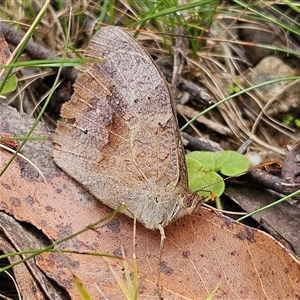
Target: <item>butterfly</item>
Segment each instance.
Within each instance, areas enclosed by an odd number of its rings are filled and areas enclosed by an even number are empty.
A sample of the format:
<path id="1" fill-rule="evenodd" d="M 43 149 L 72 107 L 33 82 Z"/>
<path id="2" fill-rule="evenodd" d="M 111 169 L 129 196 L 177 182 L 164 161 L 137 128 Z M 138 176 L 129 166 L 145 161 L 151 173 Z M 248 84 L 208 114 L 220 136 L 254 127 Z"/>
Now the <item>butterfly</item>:
<path id="1" fill-rule="evenodd" d="M 175 114 L 175 107 L 167 83 L 147 51 L 129 34 L 118 27 L 104 27 L 92 39 L 84 56 L 91 62 L 84 63 L 74 86 L 74 93 L 69 101 L 62 106 L 61 112 L 64 122 L 59 121 L 53 137 L 54 147 L 54 160 L 59 167 L 81 184 L 100 201 L 113 209 L 117 209 L 124 202 L 128 210 L 122 211 L 129 216 L 133 216 L 148 229 L 159 229 L 163 240 L 165 236 L 164 229 L 170 222 L 194 211 L 203 201 L 202 197 L 189 191 L 184 151 Z"/>

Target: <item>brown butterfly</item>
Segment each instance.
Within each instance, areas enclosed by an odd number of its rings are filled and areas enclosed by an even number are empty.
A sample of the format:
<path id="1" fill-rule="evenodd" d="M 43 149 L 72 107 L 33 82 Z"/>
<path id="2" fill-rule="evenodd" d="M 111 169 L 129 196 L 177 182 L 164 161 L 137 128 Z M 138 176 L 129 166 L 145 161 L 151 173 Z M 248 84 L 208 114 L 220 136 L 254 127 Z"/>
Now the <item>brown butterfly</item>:
<path id="1" fill-rule="evenodd" d="M 55 144 L 54 158 L 57 165 L 82 185 L 103 203 L 115 210 L 124 202 L 128 210 L 123 212 L 131 217 L 133 216 L 148 229 L 159 229 L 164 240 L 164 227 L 181 216 L 191 213 L 204 200 L 196 194 L 189 191 L 184 151 L 175 114 L 175 108 L 166 82 L 152 59 L 143 47 L 130 35 L 118 27 L 107 27 L 100 30 L 93 38 L 86 52 L 85 58 L 98 59 L 98 62 L 84 64 L 74 86 L 74 93 L 70 101 L 64 104 L 61 111 L 64 122 L 59 122 L 53 138 Z"/>

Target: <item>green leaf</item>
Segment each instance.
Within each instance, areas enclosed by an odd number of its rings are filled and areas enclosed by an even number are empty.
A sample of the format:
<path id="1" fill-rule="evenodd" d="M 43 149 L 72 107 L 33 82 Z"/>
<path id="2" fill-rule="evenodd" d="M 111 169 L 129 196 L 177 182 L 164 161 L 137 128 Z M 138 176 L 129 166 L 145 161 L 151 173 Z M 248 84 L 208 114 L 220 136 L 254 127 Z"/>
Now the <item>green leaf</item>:
<path id="1" fill-rule="evenodd" d="M 17 86 L 18 80 L 17 76 L 14 73 L 7 81 L 4 86 L 1 92 L 1 95 L 4 95 L 14 91 L 15 90 Z"/>
<path id="2" fill-rule="evenodd" d="M 189 184 L 189 189 L 192 191 L 197 191 L 198 194 L 210 200 L 212 196 L 220 196 L 224 192 L 225 186 L 224 182 L 221 176 L 215 172 L 207 169 L 202 163 L 195 159 L 187 156 L 186 160 L 188 172 Z"/>
<path id="3" fill-rule="evenodd" d="M 240 173 L 243 173 L 247 171 L 250 165 L 250 163 L 248 159 L 243 155 L 235 151 L 227 150 L 229 151 L 221 151 L 215 152 L 216 167 L 217 167 L 215 171 L 218 171 L 224 175 L 229 176 L 239 176 Z"/>
<path id="4" fill-rule="evenodd" d="M 295 119 L 294 123 L 295 121 L 295 126 L 299 128 L 300 126 L 300 119 Z"/>
<path id="5" fill-rule="evenodd" d="M 205 170 L 209 170 L 216 171 L 215 153 L 214 152 L 202 151 L 193 151 L 186 155 L 186 158 L 192 158 L 200 162 Z"/>
<path id="6" fill-rule="evenodd" d="M 250 164 L 246 157 L 234 151 L 221 151 L 215 152 L 195 151 L 186 155 L 186 159 L 189 182 L 189 189 L 192 191 L 197 191 L 198 194 L 209 199 L 212 197 L 218 197 L 222 195 L 225 188 L 225 184 L 223 178 L 216 172 L 219 172 L 227 176 L 236 176 L 247 171 Z"/>
<path id="7" fill-rule="evenodd" d="M 294 118 L 291 114 L 286 114 L 283 119 L 282 122 L 284 125 L 290 125 Z"/>
<path id="8" fill-rule="evenodd" d="M 230 95 L 234 93 L 234 88 L 232 84 L 231 84 L 227 86 L 226 89 L 226 90 L 228 93 Z"/>

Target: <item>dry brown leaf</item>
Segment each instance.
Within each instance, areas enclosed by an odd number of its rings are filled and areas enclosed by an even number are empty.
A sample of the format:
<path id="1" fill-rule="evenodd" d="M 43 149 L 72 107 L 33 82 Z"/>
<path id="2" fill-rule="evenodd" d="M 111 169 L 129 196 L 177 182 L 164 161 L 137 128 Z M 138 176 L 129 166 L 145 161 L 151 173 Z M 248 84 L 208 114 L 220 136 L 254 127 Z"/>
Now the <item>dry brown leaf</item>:
<path id="1" fill-rule="evenodd" d="M 18 288 L 23 300 L 42 299 L 68 299 L 60 289 L 47 278 L 44 274 L 37 266 L 34 260 L 26 260 L 25 263 L 18 264 L 13 268 L 15 280 L 18 284 Z M 9 215 L 2 212 L 0 212 L 0 240 L 1 250 L 5 253 L 9 253 L 22 252 L 23 250 L 38 249 L 46 247 L 50 243 L 39 234 L 38 238 L 32 233 L 30 229 L 23 226 Z M 22 253 L 24 254 L 10 256 L 8 259 L 11 264 L 15 263 L 31 255 L 30 253 Z"/>
<path id="2" fill-rule="evenodd" d="M 24 298 L 27 299 L 34 299 L 36 296 L 36 299 L 44 299 L 43 297 L 43 293 L 40 288 L 39 284 L 35 280 L 31 273 L 28 269 L 25 264 L 20 264 L 15 267 L 14 268 L 14 276 L 17 283 L 18 281 L 18 288 L 21 295 L 27 295 L 28 298 Z M 9 242 L 2 238 L 0 238 L 1 247 L 1 251 L 2 251 L 6 253 L 12 253 L 17 251 L 13 248 Z M 9 262 L 12 264 L 17 261 L 22 259 L 21 258 L 21 257 L 16 255 L 9 258 Z"/>
<path id="3" fill-rule="evenodd" d="M 0 50 L 1 48 L 0 55 L 0 63 L 1 65 L 6 64 L 9 59 L 11 54 L 7 43 L 4 36 L 1 27 L 0 29 Z M 1 77 L 2 75 L 0 71 Z"/>
<path id="4" fill-rule="evenodd" d="M 202 299 L 217 287 L 214 299 L 286 299 L 299 297 L 300 285 L 300 269 L 299 262 L 280 244 L 268 235 L 258 230 L 248 227 L 208 210 L 202 209 L 199 214 L 185 217 L 166 228 L 166 236 L 161 267 L 161 282 L 165 299 Z M 58 240 L 78 231 L 107 215 L 111 210 L 92 197 L 71 179 L 56 168 L 50 156 L 51 142 L 28 142 L 22 152 L 41 168 L 49 183 L 44 183 L 33 168 L 18 157 L 0 179 L 1 211 L 11 215 L 16 219 L 28 222 L 42 231 L 45 236 L 51 240 Z M 87 231 L 62 244 L 57 248 L 72 250 L 77 253 L 45 253 L 36 258 L 36 262 L 47 275 L 67 290 L 72 299 L 82 299 L 73 281 L 74 274 L 78 277 L 93 299 L 99 299 L 102 293 L 110 299 L 123 298 L 120 288 L 102 257 L 86 254 L 90 252 L 104 253 L 119 256 L 122 244 L 130 264 L 132 259 L 133 232 L 133 221 L 120 213 L 116 218 L 102 228 Z M 158 297 L 157 278 L 157 268 L 160 240 L 160 232 L 147 230 L 141 225 L 137 223 L 136 248 L 140 299 L 152 299 Z M 0 114 L 3 118 L 0 122 L 17 135 L 21 135 L 32 121 L 24 115 L 21 119 L 16 111 L 1 105 Z M 123 279 L 123 260 L 119 258 L 108 258 L 109 262 Z M 1 151 L 1 170 L 11 155 L 7 151 Z M 34 134 L 46 135 L 41 124 Z"/>

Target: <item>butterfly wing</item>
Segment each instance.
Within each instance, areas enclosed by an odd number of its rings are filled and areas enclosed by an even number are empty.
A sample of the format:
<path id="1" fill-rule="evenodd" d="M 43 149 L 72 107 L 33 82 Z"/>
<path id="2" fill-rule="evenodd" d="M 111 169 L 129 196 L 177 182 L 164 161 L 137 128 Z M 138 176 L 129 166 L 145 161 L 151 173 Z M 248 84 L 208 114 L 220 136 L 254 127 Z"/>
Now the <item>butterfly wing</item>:
<path id="1" fill-rule="evenodd" d="M 181 195 L 187 192 L 187 177 L 183 149 L 180 138 L 177 121 L 174 114 L 174 106 L 166 83 L 153 61 L 144 48 L 127 33 L 116 27 L 106 27 L 99 31 L 92 40 L 85 55 L 89 59 L 95 59 L 99 61 L 84 64 L 74 86 L 74 93 L 70 101 L 63 105 L 61 114 L 65 121 L 59 123 L 53 138 L 55 144 L 54 159 L 58 166 L 80 183 L 103 203 L 115 209 L 122 203 L 126 203 L 129 210 L 148 228 L 157 228 L 158 223 L 165 225 L 170 220 L 165 220 L 174 215 L 181 205 Z"/>

